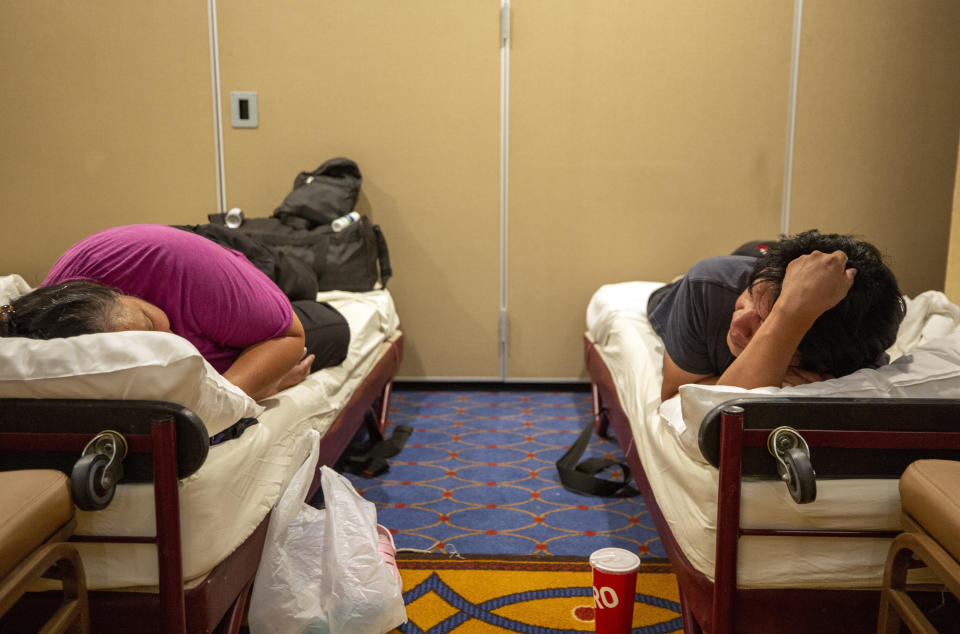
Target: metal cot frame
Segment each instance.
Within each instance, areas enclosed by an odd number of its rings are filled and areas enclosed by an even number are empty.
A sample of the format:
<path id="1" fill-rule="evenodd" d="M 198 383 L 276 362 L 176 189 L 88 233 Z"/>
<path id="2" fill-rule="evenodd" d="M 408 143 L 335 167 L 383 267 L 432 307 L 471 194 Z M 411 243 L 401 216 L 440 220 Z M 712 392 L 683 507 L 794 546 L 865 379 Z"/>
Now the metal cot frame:
<path id="1" fill-rule="evenodd" d="M 591 379 L 597 433 L 605 436 L 609 425 L 620 443 L 677 576 L 685 633 L 727 634 L 734 632 L 778 633 L 832 631 L 851 633 L 875 631 L 880 598 L 880 579 L 876 590 L 791 588 L 785 589 L 742 589 L 737 587 L 737 545 L 741 535 L 756 535 L 801 538 L 809 536 L 891 538 L 898 532 L 865 530 L 860 531 L 745 529 L 740 526 L 740 497 L 745 453 L 765 451 L 768 434 L 778 424 L 764 408 L 764 401 L 743 401 L 725 407 L 718 415 L 719 450 L 717 458 L 719 473 L 718 512 L 714 581 L 694 568 L 674 538 L 654 496 L 635 446 L 629 421 L 620 403 L 613 378 L 590 337 L 585 335 L 585 362 Z M 908 404 L 905 400 L 859 403 L 851 410 L 884 407 L 888 423 L 872 430 L 831 428 L 829 404 L 790 403 L 781 398 L 775 406 L 782 415 L 784 405 L 798 407 L 794 416 L 817 415 L 802 433 L 812 448 L 902 452 L 901 460 L 878 468 L 887 474 L 873 473 L 869 477 L 898 478 L 908 458 L 926 455 L 960 459 L 960 401 L 926 401 Z M 930 415 L 938 416 L 934 430 L 894 430 L 904 412 L 915 421 Z"/>
<path id="2" fill-rule="evenodd" d="M 117 543 L 156 543 L 159 575 L 158 592 L 89 591 L 92 632 L 128 632 L 133 622 L 137 631 L 170 634 L 190 632 L 238 632 L 245 616 L 248 597 L 260 558 L 269 520 L 269 514 L 243 543 L 194 586 L 185 590 L 183 581 L 178 478 L 184 477 L 182 462 L 202 463 L 206 450 L 197 458 L 197 433 L 189 425 L 195 415 L 179 405 L 154 401 L 118 401 L 31 399 L 0 399 L 0 452 L 56 453 L 75 459 L 98 430 L 120 428 L 129 445 L 129 453 L 153 481 L 157 525 L 155 537 L 76 537 L 77 540 Z M 320 487 L 320 465 L 333 466 L 372 407 L 376 406 L 380 431 L 386 426 L 393 380 L 402 358 L 403 335 L 398 331 L 321 440 L 319 466 L 310 490 L 310 496 Z M 40 592 L 23 601 L 0 622 L 12 631 L 31 631 L 31 624 L 59 598 L 60 592 Z M 28 410 L 30 434 L 17 423 Z M 191 439 L 178 444 L 178 431 Z M 77 418 L 95 422 L 76 423 Z"/>

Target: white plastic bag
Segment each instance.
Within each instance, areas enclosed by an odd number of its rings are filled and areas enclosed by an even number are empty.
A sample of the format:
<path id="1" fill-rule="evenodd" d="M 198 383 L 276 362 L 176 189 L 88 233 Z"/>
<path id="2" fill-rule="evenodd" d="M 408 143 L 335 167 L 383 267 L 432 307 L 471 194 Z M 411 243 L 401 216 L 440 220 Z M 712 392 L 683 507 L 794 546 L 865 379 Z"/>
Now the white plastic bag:
<path id="1" fill-rule="evenodd" d="M 407 621 L 400 587 L 392 570 L 378 552 L 375 506 L 357 493 L 348 480 L 325 466 L 320 469 L 326 509 L 318 510 L 302 502 L 318 461 L 315 451 L 294 477 L 275 509 L 268 530 L 265 547 L 254 583 L 248 619 L 252 634 L 288 634 L 305 632 L 339 634 L 383 634 Z M 313 443 L 318 443 L 320 435 L 314 432 Z"/>

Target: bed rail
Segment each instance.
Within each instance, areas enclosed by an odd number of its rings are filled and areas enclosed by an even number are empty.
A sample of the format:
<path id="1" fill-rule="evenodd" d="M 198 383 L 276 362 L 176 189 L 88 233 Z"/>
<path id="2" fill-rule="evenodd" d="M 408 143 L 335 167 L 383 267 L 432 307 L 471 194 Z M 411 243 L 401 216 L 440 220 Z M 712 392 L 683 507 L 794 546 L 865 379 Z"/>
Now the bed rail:
<path id="1" fill-rule="evenodd" d="M 743 529 L 740 525 L 741 482 L 744 477 L 781 479 L 776 460 L 768 446 L 771 433 L 778 428 L 789 427 L 803 437 L 810 449 L 810 459 L 818 478 L 898 478 L 912 461 L 924 458 L 960 460 L 960 401 L 948 399 L 894 399 L 774 398 L 768 399 L 737 399 L 718 406 L 705 417 L 700 432 L 701 453 L 719 470 L 716 551 L 711 633 L 723 634 L 733 633 L 737 619 L 737 549 L 739 538 L 746 535 L 805 537 L 893 537 L 897 531 L 849 530 L 813 530 Z"/>
<path id="2" fill-rule="evenodd" d="M 769 434 L 780 426 L 796 430 L 810 445 L 818 478 L 898 478 L 910 463 L 922 458 L 960 459 L 960 401 L 952 399 L 908 399 L 804 398 L 735 399 L 716 407 L 707 414 L 700 428 L 699 441 L 701 452 L 711 465 L 719 468 L 722 411 L 730 407 L 741 407 L 744 411 L 742 473 L 744 477 L 779 478 L 776 463 L 767 447 Z"/>
<path id="3" fill-rule="evenodd" d="M 157 547 L 161 632 L 186 632 L 180 523 L 179 480 L 195 472 L 203 464 L 209 450 L 209 440 L 205 427 L 194 413 L 180 405 L 158 401 L 89 400 L 68 399 L 0 399 L 0 462 L 4 470 L 30 468 L 55 468 L 70 474 L 84 449 L 97 434 L 105 430 L 117 431 L 126 442 L 128 454 L 123 463 L 123 476 L 120 482 L 154 482 L 156 533 L 155 537 L 75 536 L 75 541 L 93 541 L 154 543 Z"/>

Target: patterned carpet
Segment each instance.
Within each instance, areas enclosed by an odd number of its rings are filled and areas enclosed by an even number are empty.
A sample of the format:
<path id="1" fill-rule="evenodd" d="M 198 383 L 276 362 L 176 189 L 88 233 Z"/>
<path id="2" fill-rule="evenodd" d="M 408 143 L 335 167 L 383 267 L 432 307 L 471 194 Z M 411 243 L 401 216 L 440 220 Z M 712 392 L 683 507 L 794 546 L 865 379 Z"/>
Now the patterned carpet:
<path id="1" fill-rule="evenodd" d="M 476 632 L 525 632 L 529 634 L 571 634 L 595 631 L 591 568 L 582 558 L 542 557 L 468 557 L 464 559 L 419 555 L 401 555 L 398 560 L 403 579 L 408 622 L 398 629 L 404 634 L 464 634 Z M 647 559 L 643 564 L 638 579 L 633 615 L 633 634 L 658 634 L 677 632 L 682 629 L 677 583 L 668 564 Z"/>
<path id="2" fill-rule="evenodd" d="M 414 430 L 402 452 L 390 460 L 390 470 L 373 480 L 349 475 L 358 492 L 378 506 L 378 521 L 392 531 L 398 549 L 444 550 L 470 554 L 511 555 L 547 554 L 585 557 L 598 548 L 616 546 L 638 553 L 642 557 L 666 557 L 641 497 L 601 498 L 572 493 L 560 486 L 555 464 L 591 417 L 591 394 L 584 392 L 524 392 L 416 391 L 396 390 L 391 401 L 390 425 L 410 425 Z M 623 457 L 615 442 L 594 437 L 584 456 Z"/>

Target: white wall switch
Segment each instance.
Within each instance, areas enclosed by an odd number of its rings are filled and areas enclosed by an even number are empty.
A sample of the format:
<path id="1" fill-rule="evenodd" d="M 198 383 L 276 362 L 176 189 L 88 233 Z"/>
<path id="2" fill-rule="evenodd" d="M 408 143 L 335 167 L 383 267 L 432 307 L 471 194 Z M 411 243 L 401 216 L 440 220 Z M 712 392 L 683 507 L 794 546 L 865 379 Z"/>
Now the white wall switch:
<path id="1" fill-rule="evenodd" d="M 230 106 L 232 127 L 237 128 L 258 128 L 258 106 L 257 93 L 254 91 L 230 91 Z"/>

